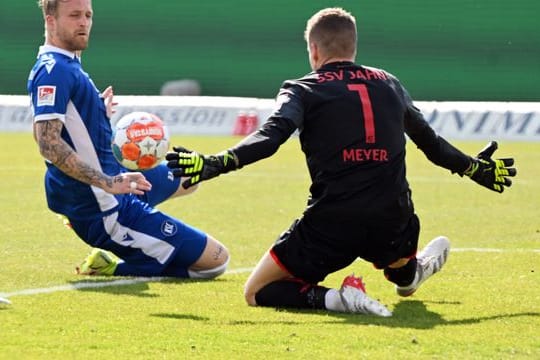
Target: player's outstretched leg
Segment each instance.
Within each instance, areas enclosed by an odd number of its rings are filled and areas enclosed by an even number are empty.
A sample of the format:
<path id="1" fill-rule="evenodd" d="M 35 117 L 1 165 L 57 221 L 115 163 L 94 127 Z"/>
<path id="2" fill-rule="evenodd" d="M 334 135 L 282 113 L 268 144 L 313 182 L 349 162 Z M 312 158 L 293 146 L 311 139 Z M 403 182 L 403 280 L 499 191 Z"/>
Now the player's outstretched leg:
<path id="1" fill-rule="evenodd" d="M 339 293 L 341 300 L 346 312 L 378 315 L 384 317 L 389 317 L 393 315 L 386 307 L 377 301 L 369 297 L 366 293 L 365 286 L 360 277 L 355 277 L 354 274 L 348 276 L 344 279 L 341 287 Z"/>
<path id="2" fill-rule="evenodd" d="M 406 297 L 412 295 L 420 286 L 425 281 L 434 274 L 441 270 L 441 269 L 447 260 L 450 248 L 450 243 L 447 237 L 441 236 L 432 240 L 421 252 L 417 254 L 417 262 L 415 278 L 411 284 L 407 286 L 396 286 L 396 291 L 399 296 Z"/>

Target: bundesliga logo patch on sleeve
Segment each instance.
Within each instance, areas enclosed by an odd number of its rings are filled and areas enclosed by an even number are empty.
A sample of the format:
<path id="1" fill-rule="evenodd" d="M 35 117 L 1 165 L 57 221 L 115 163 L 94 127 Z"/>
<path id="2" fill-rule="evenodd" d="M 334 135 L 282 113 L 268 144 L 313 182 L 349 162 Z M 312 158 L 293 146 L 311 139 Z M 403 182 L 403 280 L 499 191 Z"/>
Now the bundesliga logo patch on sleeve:
<path id="1" fill-rule="evenodd" d="M 55 100 L 56 86 L 39 86 L 37 90 L 37 106 L 53 106 L 55 102 Z"/>

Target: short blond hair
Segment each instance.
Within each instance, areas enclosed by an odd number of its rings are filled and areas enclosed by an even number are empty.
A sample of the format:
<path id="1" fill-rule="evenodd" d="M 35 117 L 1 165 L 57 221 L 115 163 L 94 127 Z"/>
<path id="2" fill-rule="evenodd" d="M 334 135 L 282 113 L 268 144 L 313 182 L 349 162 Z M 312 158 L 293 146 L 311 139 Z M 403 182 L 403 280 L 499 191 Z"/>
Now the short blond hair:
<path id="1" fill-rule="evenodd" d="M 57 16 L 58 6 L 59 2 L 66 2 L 69 0 L 38 0 L 38 5 L 42 10 L 44 18 L 47 15 Z"/>
<path id="2" fill-rule="evenodd" d="M 316 43 L 324 54 L 341 57 L 350 57 L 356 55 L 357 35 L 356 20 L 352 14 L 341 8 L 327 8 L 319 11 L 312 16 L 307 22 L 304 35 L 305 39 L 308 43 Z"/>

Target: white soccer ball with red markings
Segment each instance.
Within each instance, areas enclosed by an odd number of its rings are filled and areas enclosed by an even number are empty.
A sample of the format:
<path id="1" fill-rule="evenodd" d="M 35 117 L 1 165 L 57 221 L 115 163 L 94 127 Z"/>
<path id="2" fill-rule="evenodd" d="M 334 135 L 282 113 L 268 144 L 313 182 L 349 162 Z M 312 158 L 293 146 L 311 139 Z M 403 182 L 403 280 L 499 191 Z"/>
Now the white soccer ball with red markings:
<path id="1" fill-rule="evenodd" d="M 116 124 L 113 131 L 112 146 L 113 153 L 118 162 L 126 168 L 135 171 L 142 171 L 150 169 L 156 166 L 163 161 L 169 148 L 169 133 L 167 128 L 161 119 L 157 116 L 153 114 L 145 112 L 132 112 L 121 117 Z"/>

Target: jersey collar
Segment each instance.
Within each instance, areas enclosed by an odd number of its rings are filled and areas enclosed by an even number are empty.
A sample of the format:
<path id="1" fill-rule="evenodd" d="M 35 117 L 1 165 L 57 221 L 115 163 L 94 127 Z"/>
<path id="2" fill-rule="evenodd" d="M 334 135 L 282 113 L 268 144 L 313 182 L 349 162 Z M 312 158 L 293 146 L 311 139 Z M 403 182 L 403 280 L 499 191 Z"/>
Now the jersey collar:
<path id="1" fill-rule="evenodd" d="M 322 69 L 328 68 L 343 67 L 347 67 L 355 64 L 351 61 L 334 61 L 325 64 L 321 66 L 319 70 Z"/>
<path id="2" fill-rule="evenodd" d="M 75 59 L 77 54 L 57 47 L 50 45 L 46 44 L 39 47 L 38 57 L 43 54 L 45 53 L 52 52 L 59 53 L 71 58 L 71 59 Z"/>

